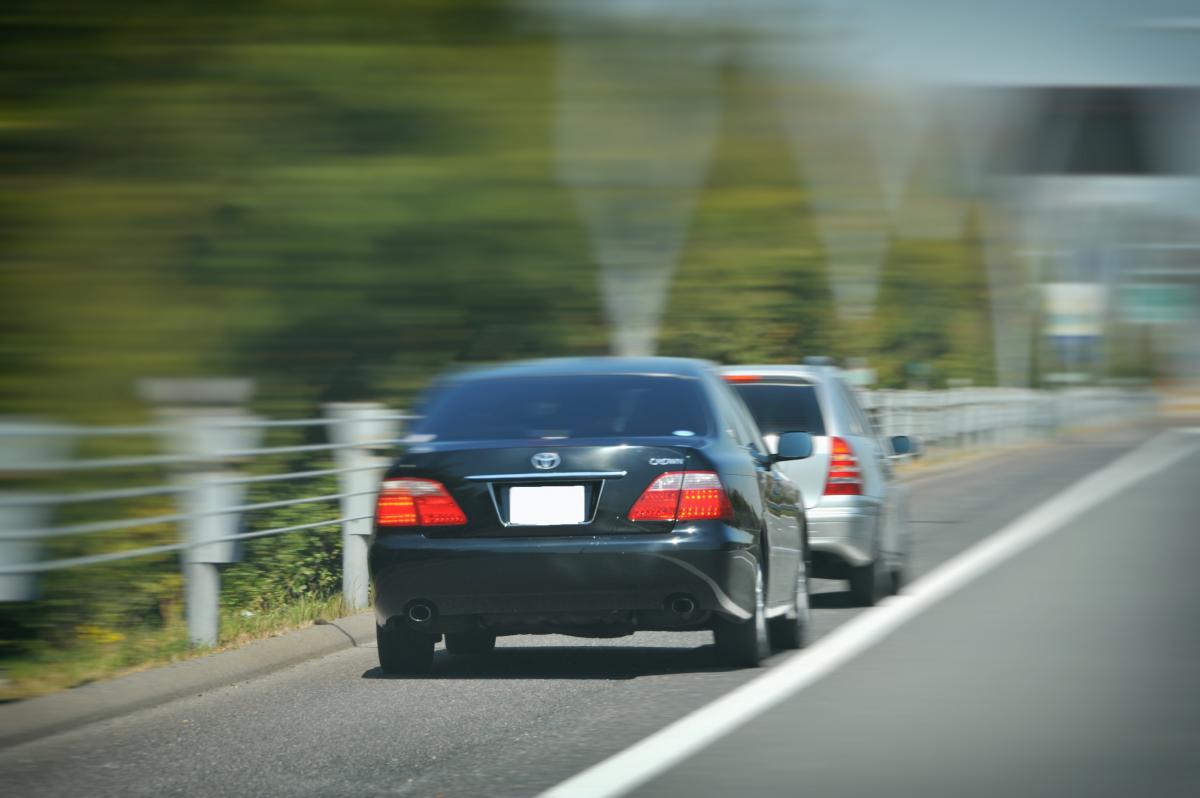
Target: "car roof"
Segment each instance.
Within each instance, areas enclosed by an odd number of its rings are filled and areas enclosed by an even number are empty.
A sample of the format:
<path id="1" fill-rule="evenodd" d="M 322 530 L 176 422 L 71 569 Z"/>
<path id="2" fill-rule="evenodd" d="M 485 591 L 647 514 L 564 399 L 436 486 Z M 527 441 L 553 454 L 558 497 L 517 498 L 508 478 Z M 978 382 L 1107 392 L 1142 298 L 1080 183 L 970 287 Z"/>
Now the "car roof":
<path id="1" fill-rule="evenodd" d="M 510 377 L 521 377 L 620 374 L 654 376 L 658 375 L 697 378 L 712 370 L 716 364 L 703 360 L 667 357 L 615 357 L 601 356 L 540 359 L 477 367 L 446 375 L 442 378 L 453 381 L 466 381 Z"/>

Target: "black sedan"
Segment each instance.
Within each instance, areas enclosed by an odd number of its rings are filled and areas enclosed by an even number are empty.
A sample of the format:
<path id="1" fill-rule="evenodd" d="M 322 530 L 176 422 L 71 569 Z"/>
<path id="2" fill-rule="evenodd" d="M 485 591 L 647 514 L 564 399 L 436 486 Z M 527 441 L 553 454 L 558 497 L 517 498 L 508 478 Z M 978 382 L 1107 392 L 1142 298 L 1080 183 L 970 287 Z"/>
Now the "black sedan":
<path id="1" fill-rule="evenodd" d="M 538 361 L 473 372 L 442 381 L 426 398 L 403 455 L 388 469 L 380 490 L 370 555 L 381 668 L 390 673 L 420 673 L 431 668 L 434 644 L 442 637 L 451 654 L 484 654 L 493 650 L 497 635 L 543 633 L 612 638 L 642 630 L 713 630 L 717 647 L 729 662 L 754 666 L 775 647 L 801 647 L 809 617 L 806 521 L 799 492 L 774 463 L 809 456 L 813 443 L 806 432 L 784 434 L 772 455 L 743 403 L 705 362 L 666 358 L 591 358 Z"/>

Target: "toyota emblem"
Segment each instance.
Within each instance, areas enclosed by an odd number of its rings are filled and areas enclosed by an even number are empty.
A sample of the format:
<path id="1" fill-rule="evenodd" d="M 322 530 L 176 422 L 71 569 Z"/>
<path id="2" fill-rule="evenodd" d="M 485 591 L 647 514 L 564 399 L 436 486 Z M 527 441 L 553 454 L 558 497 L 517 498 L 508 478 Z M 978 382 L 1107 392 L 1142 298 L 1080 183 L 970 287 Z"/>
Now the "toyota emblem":
<path id="1" fill-rule="evenodd" d="M 556 468 L 561 462 L 561 458 L 557 453 L 549 452 L 543 452 L 534 455 L 531 459 L 532 464 L 536 469 L 543 470 L 548 470 Z"/>

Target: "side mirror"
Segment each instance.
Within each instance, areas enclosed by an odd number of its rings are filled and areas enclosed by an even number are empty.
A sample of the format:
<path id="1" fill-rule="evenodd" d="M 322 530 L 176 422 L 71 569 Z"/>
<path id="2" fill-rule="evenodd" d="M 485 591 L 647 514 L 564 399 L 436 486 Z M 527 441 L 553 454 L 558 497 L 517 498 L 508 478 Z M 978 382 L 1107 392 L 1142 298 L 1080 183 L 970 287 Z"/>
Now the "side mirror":
<path id="1" fill-rule="evenodd" d="M 774 458 L 777 461 L 786 461 L 804 459 L 810 457 L 813 452 L 813 440 L 811 434 L 807 432 L 785 432 L 780 435 L 777 446 L 777 452 Z"/>
<path id="2" fill-rule="evenodd" d="M 920 447 L 917 439 L 906 435 L 897 435 L 890 438 L 890 444 L 892 452 L 892 456 L 896 458 L 907 457 L 918 457 L 920 454 Z"/>

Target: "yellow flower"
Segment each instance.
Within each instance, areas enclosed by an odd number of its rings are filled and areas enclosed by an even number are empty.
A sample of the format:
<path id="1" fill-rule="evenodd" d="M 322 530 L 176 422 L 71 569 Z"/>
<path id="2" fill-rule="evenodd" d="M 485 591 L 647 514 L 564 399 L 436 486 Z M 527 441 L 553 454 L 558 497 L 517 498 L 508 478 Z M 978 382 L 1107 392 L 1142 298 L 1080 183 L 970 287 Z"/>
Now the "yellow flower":
<path id="1" fill-rule="evenodd" d="M 99 626 L 93 625 L 77 625 L 75 630 L 80 639 L 88 641 L 107 644 L 121 641 L 126 638 L 123 634 L 114 630 Z"/>

